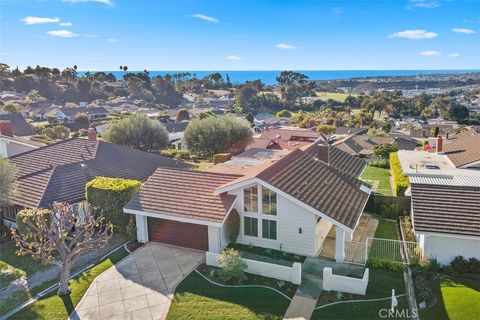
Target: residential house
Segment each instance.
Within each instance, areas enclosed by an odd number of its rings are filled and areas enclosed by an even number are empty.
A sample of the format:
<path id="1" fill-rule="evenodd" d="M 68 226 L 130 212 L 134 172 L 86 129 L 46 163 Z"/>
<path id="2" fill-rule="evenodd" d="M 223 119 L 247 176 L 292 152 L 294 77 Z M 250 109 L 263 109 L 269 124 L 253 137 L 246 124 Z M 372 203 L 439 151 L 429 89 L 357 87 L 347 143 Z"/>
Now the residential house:
<path id="1" fill-rule="evenodd" d="M 166 128 L 168 132 L 169 140 L 169 144 L 174 147 L 174 148 L 179 150 L 184 149 L 186 149 L 186 145 L 184 142 L 184 133 L 189 123 L 188 119 L 183 121 L 179 122 L 170 122 L 165 124 Z"/>
<path id="2" fill-rule="evenodd" d="M 436 258 L 441 264 L 449 264 L 455 257 L 460 255 L 466 258 L 474 257 L 480 260 L 480 134 L 472 130 L 457 135 L 447 140 L 439 136 L 434 149 L 430 151 L 399 151 L 398 154 L 404 174 L 409 178 L 411 185 L 410 192 L 412 200 L 411 218 L 416 238 L 426 257 Z"/>
<path id="3" fill-rule="evenodd" d="M 68 123 L 75 123 L 75 116 L 80 113 L 85 113 L 89 121 L 101 118 L 105 118 L 108 116 L 108 112 L 105 107 L 99 106 L 101 107 L 95 107 L 89 108 L 85 107 L 67 108 L 61 108 L 56 111 L 55 115 L 58 120 Z"/>
<path id="4" fill-rule="evenodd" d="M 373 153 L 375 146 L 383 144 L 392 143 L 396 144 L 399 150 L 414 150 L 417 145 L 417 141 L 414 140 L 407 136 L 383 137 L 371 137 L 366 134 L 353 135 L 341 140 L 339 140 L 334 143 L 337 147 L 350 154 L 364 157 L 368 157 L 373 156 Z"/>
<path id="5" fill-rule="evenodd" d="M 137 179 L 144 182 L 159 166 L 165 167 L 186 168 L 186 164 L 168 158 L 158 154 L 145 152 L 98 140 L 94 130 L 90 130 L 88 139 L 75 138 L 66 140 L 11 157 L 9 161 L 17 167 L 17 182 L 16 191 L 10 200 L 11 205 L 3 208 L 5 217 L 10 225 L 14 224 L 16 212 L 24 208 L 49 208 L 54 201 L 63 201 L 72 204 L 81 203 L 85 198 L 85 184 L 97 176 Z"/>
<path id="6" fill-rule="evenodd" d="M 310 144 L 320 138 L 320 133 L 312 130 L 293 127 L 282 127 L 278 128 L 267 128 L 258 136 L 253 138 L 253 142 L 246 149 L 253 148 L 280 149 L 293 150 Z"/>
<path id="7" fill-rule="evenodd" d="M 331 229 L 335 228 L 335 259 L 342 262 L 345 257 L 345 242 L 350 241 L 370 194 L 370 190 L 357 179 L 366 164 L 363 160 L 349 155 L 339 149 L 316 143 L 307 146 L 261 161 L 260 157 L 245 165 L 243 171 L 236 168 L 234 173 L 222 170 L 229 162 L 221 164 L 220 171 L 214 165 L 210 171 L 204 172 L 159 168 L 148 180 L 124 208 L 124 213 L 136 215 L 137 237 L 140 242 L 154 241 L 218 253 L 229 243 L 226 221 L 234 209 L 240 216 L 240 232 L 237 243 L 275 249 L 306 256 L 316 256 L 321 252 L 323 242 Z"/>
<path id="8" fill-rule="evenodd" d="M 9 157 L 38 148 L 41 144 L 31 141 L 31 136 L 36 134 L 20 113 L 16 113 L 14 114 L 0 114 L 0 157 Z"/>

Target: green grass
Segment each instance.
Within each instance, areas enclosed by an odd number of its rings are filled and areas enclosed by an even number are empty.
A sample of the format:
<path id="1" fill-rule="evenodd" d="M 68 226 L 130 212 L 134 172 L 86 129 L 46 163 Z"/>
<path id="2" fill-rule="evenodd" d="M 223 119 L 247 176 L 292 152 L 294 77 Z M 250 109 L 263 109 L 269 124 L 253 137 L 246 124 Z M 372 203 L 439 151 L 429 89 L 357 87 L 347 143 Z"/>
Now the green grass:
<path id="1" fill-rule="evenodd" d="M 390 258 L 395 261 L 402 262 L 401 247 L 400 243 L 395 241 L 390 241 L 378 240 L 374 239 L 369 250 L 369 258 L 373 257 L 386 258 Z M 398 226 L 396 220 L 389 220 L 381 218 L 378 225 L 375 233 L 374 238 L 387 239 L 397 240 L 399 239 L 397 231 Z"/>
<path id="2" fill-rule="evenodd" d="M 167 319 L 278 319 L 282 319 L 285 312 L 290 302 L 286 298 L 271 290 L 263 288 L 230 288 L 222 287 L 212 284 L 193 271 L 177 288 L 175 295 L 168 314 Z"/>
<path id="3" fill-rule="evenodd" d="M 105 259 L 90 269 L 82 273 L 69 281 L 69 287 L 72 293 L 68 296 L 62 297 L 57 296 L 56 291 L 49 294 L 30 305 L 14 315 L 9 319 L 46 319 L 50 320 L 61 319 L 66 319 L 81 299 L 93 280 L 99 275 L 124 257 L 129 254 L 122 248 L 109 255 L 106 259 Z"/>
<path id="4" fill-rule="evenodd" d="M 203 161 L 203 162 L 198 163 L 198 167 L 194 170 L 200 171 L 204 171 L 211 167 L 212 165 L 213 167 L 213 163 L 209 162 L 207 162 Z"/>
<path id="5" fill-rule="evenodd" d="M 345 93 L 327 92 L 316 92 L 316 95 L 322 99 L 322 100 L 326 100 L 330 99 L 335 100 L 340 102 L 344 102 L 345 100 L 345 99 L 350 95 Z"/>
<path id="6" fill-rule="evenodd" d="M 19 256 L 15 253 L 16 249 L 15 242 L 11 241 L 9 241 L 0 244 L 0 288 L 5 288 L 12 281 L 24 275 L 28 276 L 34 274 L 35 272 L 43 270 L 49 267 L 38 260 L 34 260 L 30 255 Z M 9 272 L 5 273 L 6 270 L 9 270 Z"/>
<path id="7" fill-rule="evenodd" d="M 382 319 L 379 314 L 380 309 L 390 309 L 391 299 L 386 300 L 369 302 L 356 302 L 339 304 L 326 307 L 321 309 L 315 310 L 311 318 L 312 320 L 327 319 L 366 319 L 370 320 L 377 319 Z M 395 288 L 395 294 L 397 295 L 405 293 L 405 289 L 403 273 L 376 269 L 370 269 L 370 276 L 365 299 L 370 299 L 383 298 L 391 296 L 391 290 Z M 406 297 L 399 297 L 397 310 L 408 310 L 408 302 Z M 402 319 L 401 316 L 395 319 Z"/>
<path id="8" fill-rule="evenodd" d="M 480 319 L 480 281 L 477 279 L 469 279 L 460 277 L 446 276 L 434 281 L 432 287 L 434 293 L 437 299 L 437 303 L 432 307 L 428 309 L 420 311 L 420 315 L 421 319 L 430 320 L 442 319 L 461 320 Z"/>
<path id="9" fill-rule="evenodd" d="M 377 238 L 390 239 L 397 240 L 399 239 L 397 229 L 398 231 L 398 226 L 396 221 L 387 219 L 380 218 L 379 221 L 374 237 Z"/>
<path id="10" fill-rule="evenodd" d="M 390 173 L 389 169 L 380 168 L 371 166 L 367 166 L 363 172 L 361 177 L 361 181 L 362 180 L 372 186 L 375 181 L 379 181 L 378 188 L 374 191 L 381 195 L 389 196 L 393 195 L 390 183 Z"/>

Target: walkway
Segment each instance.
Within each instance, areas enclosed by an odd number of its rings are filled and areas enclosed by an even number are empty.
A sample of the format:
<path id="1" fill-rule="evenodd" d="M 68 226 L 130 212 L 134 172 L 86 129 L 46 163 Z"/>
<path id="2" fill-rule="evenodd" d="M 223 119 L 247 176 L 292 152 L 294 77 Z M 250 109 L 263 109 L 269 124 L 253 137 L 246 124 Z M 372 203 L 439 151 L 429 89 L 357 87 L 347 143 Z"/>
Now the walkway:
<path id="1" fill-rule="evenodd" d="M 5 288 L 0 291 L 0 300 L 6 299 L 18 291 L 29 291 L 45 282 L 53 279 L 60 274 L 60 268 L 57 266 L 52 266 L 44 270 L 39 271 L 27 277 L 22 277 L 14 281 Z M 106 247 L 96 250 L 81 257 L 79 259 L 75 265 L 75 269 L 80 269 L 98 259 L 127 241 L 124 237 L 115 236 Z M 41 263 L 40 261 L 35 263 Z"/>
<path id="2" fill-rule="evenodd" d="M 87 291 L 70 316 L 71 320 L 92 319 L 98 320 L 109 319 L 134 319 L 151 320 L 156 319 L 160 320 L 165 319 L 177 285 L 189 274 L 193 271 L 196 266 L 205 260 L 205 252 L 152 243 L 148 243 L 103 273 L 94 280 Z"/>

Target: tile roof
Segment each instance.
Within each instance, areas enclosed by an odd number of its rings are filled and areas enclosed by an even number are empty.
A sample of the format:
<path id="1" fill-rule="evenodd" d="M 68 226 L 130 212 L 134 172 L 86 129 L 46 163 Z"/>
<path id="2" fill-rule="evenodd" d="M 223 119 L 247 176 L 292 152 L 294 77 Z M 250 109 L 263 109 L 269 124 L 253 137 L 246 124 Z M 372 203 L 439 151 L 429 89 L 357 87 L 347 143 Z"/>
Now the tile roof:
<path id="1" fill-rule="evenodd" d="M 17 185 L 15 194 L 12 198 L 12 202 L 19 205 L 29 207 L 49 207 L 53 201 L 66 201 L 72 203 L 83 200 L 86 182 L 98 176 L 102 176 L 146 180 L 159 166 L 176 167 L 186 167 L 182 163 L 157 154 L 140 151 L 102 141 L 90 142 L 84 139 L 74 138 L 14 156 L 9 159 L 17 168 Z"/>
<path id="2" fill-rule="evenodd" d="M 480 187 L 455 186 L 439 185 L 411 184 L 412 198 L 412 205 L 414 225 L 415 230 L 420 231 L 435 232 L 479 236 L 480 234 Z"/>
<path id="3" fill-rule="evenodd" d="M 61 108 L 60 111 L 64 113 L 66 116 L 73 117 L 77 114 L 80 113 L 85 113 L 90 115 L 97 114 L 108 114 L 107 108 L 103 107 L 93 107 L 89 108 L 85 107 L 77 107 L 75 108 Z"/>
<path id="4" fill-rule="evenodd" d="M 136 195 L 127 204 L 124 208 L 132 210 L 139 210 L 151 213 L 156 213 L 169 215 L 177 217 L 199 220 L 210 222 L 221 223 L 232 206 L 237 196 L 224 193 L 217 195 L 214 194 L 214 190 L 222 185 L 238 178 L 238 175 L 233 175 L 217 173 L 159 168 L 155 172 L 147 181 Z"/>
<path id="5" fill-rule="evenodd" d="M 273 140 L 288 141 L 298 139 L 305 139 L 314 140 L 320 137 L 320 133 L 315 131 L 305 130 L 299 130 L 277 129 L 266 129 L 261 134 L 260 138 Z"/>
<path id="6" fill-rule="evenodd" d="M 13 135 L 16 136 L 26 136 L 35 135 L 35 133 L 28 123 L 26 121 L 22 114 L 18 113 L 14 113 L 12 114 L 0 114 L 0 121 L 10 121 L 12 125 L 13 131 Z"/>
<path id="7" fill-rule="evenodd" d="M 443 150 L 450 160 L 456 167 L 460 167 L 475 162 L 480 161 L 480 134 L 472 130 L 457 135 L 448 140 L 444 143 Z"/>
<path id="8" fill-rule="evenodd" d="M 341 170 L 337 169 L 334 165 L 329 165 L 322 161 L 318 160 L 314 152 L 310 152 L 297 149 L 256 175 L 256 177 L 284 192 L 346 226 L 353 229 L 362 213 L 369 196 L 370 195 L 360 189 L 361 182 Z M 337 159 L 344 156 L 334 155 Z M 341 166 L 344 166 L 342 159 Z"/>

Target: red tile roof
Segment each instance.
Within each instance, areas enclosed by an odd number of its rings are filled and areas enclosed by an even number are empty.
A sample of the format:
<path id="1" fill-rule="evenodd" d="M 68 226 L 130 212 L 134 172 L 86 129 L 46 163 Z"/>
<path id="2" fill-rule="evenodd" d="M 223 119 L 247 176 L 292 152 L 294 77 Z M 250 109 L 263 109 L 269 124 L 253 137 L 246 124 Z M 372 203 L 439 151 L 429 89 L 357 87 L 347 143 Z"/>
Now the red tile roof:
<path id="1" fill-rule="evenodd" d="M 236 198 L 236 196 L 223 193 L 219 195 L 214 194 L 215 189 L 222 185 L 238 178 L 238 175 L 234 175 L 184 170 L 176 170 L 159 168 L 147 181 L 142 187 L 140 191 L 129 201 L 125 207 L 127 209 L 168 215 L 183 218 L 205 221 L 210 222 L 221 223 L 232 206 Z"/>

